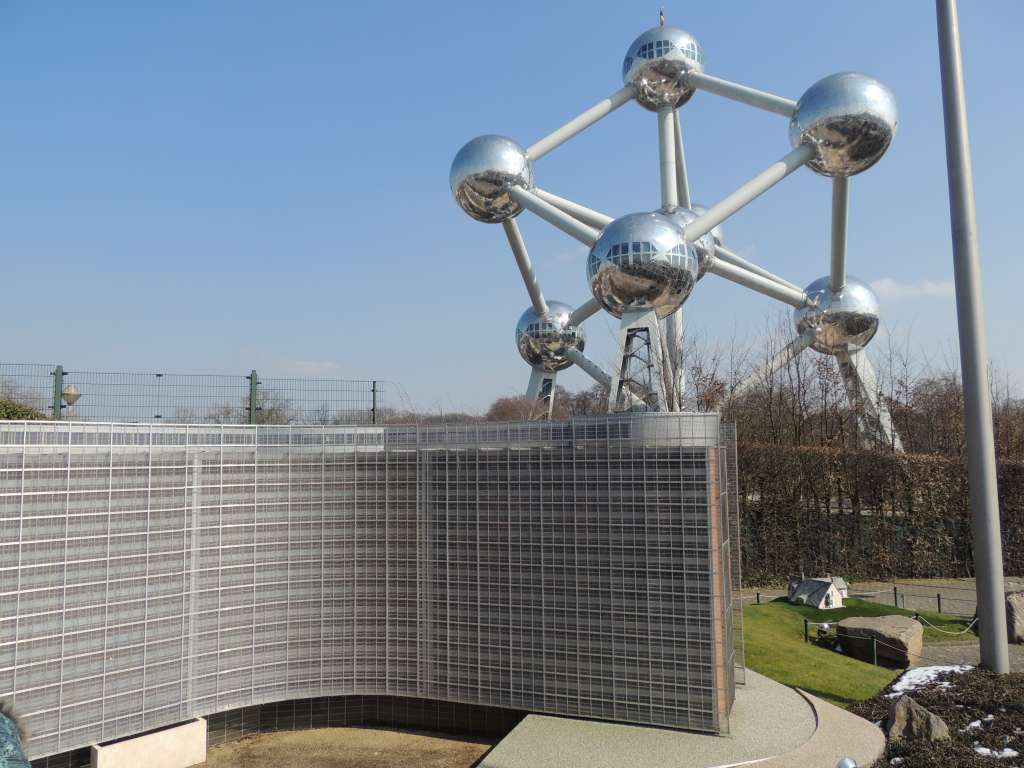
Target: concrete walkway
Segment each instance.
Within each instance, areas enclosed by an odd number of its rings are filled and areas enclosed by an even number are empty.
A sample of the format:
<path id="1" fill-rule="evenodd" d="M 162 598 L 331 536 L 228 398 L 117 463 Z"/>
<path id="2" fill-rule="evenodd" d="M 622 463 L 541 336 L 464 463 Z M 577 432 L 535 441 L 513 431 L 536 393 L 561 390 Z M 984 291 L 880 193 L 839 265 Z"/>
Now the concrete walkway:
<path id="1" fill-rule="evenodd" d="M 979 664 L 980 658 L 980 648 L 978 642 L 954 642 L 950 643 L 929 643 L 925 645 L 923 653 L 926 657 L 914 666 L 929 666 L 939 664 L 969 664 L 975 666 Z M 1024 645 L 1010 644 L 1009 649 L 1010 668 L 1012 672 L 1024 673 Z"/>
<path id="2" fill-rule="evenodd" d="M 730 719 L 730 734 L 718 736 L 656 728 L 530 714 L 481 760 L 479 768 L 694 768 L 719 768 L 754 763 L 767 768 L 817 768 L 834 766 L 841 757 L 852 756 L 862 765 L 869 765 L 881 755 L 885 743 L 879 728 L 838 708 L 747 670 L 747 685 L 737 687 L 737 697 Z"/>
<path id="3" fill-rule="evenodd" d="M 858 766 L 872 766 L 882 757 L 886 746 L 885 736 L 878 727 L 831 704 L 801 691 L 814 709 L 817 721 L 817 729 L 809 740 L 790 753 L 756 763 L 759 768 L 830 768 L 844 758 L 853 758 Z"/>

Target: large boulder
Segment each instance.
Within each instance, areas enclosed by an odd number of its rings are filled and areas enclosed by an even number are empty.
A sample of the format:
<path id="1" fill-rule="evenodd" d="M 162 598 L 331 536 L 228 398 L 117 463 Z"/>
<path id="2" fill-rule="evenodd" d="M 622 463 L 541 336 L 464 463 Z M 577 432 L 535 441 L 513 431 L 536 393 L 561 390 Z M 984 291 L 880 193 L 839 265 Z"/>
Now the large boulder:
<path id="1" fill-rule="evenodd" d="M 920 661 L 923 645 L 923 626 L 913 618 L 897 615 L 875 617 L 852 617 L 841 620 L 838 624 L 837 634 L 845 654 L 869 662 L 874 662 L 873 640 L 877 653 L 878 664 L 904 668 Z"/>
<path id="2" fill-rule="evenodd" d="M 1024 644 L 1024 591 L 1007 592 L 1005 599 L 1006 603 L 1006 616 L 1007 622 L 1008 642 L 1013 643 Z"/>
<path id="3" fill-rule="evenodd" d="M 890 704 L 887 722 L 887 736 L 889 741 L 910 740 L 946 741 L 950 739 L 948 726 L 942 719 L 919 704 L 907 695 L 903 695 Z"/>

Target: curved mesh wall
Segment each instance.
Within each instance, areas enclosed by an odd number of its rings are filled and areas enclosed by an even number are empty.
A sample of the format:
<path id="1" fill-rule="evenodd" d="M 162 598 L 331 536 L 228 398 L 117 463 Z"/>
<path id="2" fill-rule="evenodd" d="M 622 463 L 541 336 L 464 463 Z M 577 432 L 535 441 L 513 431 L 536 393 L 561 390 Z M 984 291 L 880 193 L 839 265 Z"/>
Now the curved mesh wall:
<path id="1" fill-rule="evenodd" d="M 0 423 L 0 698 L 11 698 L 31 727 L 30 757 L 46 756 L 198 716 L 274 701 L 341 695 L 401 696 L 719 732 L 726 730 L 733 689 L 727 464 L 716 415 L 638 414 L 567 422 L 415 427 L 321 427 L 167 426 L 66 423 Z"/>

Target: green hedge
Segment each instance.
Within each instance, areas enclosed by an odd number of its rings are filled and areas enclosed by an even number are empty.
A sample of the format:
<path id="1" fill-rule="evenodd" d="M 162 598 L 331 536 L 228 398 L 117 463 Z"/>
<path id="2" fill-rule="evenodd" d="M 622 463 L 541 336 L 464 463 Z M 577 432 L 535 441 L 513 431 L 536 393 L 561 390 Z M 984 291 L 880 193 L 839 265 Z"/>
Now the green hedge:
<path id="1" fill-rule="evenodd" d="M 966 465 L 957 460 L 934 456 L 771 446 L 740 445 L 739 453 L 744 581 L 752 585 L 780 582 L 801 570 L 809 574 L 833 573 L 851 579 L 953 577 L 973 576 Z M 1024 464 L 1004 462 L 999 465 L 1000 499 L 1006 573 L 1024 574 Z"/>
<path id="2" fill-rule="evenodd" d="M 0 420 L 44 420 L 48 418 L 45 414 L 26 404 L 10 399 L 0 398 Z"/>

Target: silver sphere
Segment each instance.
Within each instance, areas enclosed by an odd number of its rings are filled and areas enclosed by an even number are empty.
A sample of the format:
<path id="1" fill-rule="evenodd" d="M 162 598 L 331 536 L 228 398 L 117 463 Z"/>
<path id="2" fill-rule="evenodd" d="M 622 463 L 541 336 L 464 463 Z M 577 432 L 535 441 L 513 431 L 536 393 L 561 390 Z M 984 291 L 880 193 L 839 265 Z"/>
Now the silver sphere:
<path id="1" fill-rule="evenodd" d="M 896 133 L 899 119 L 895 96 L 889 88 L 876 79 L 860 73 L 846 72 L 828 76 L 811 86 L 800 99 L 789 127 L 790 140 L 794 147 L 809 141 L 817 147 L 818 156 L 808 164 L 812 169 L 825 176 L 852 176 L 874 165 L 888 149 Z"/>
<path id="2" fill-rule="evenodd" d="M 716 229 L 719 236 L 722 234 L 719 226 L 692 242 L 698 261 L 698 279 L 703 277 L 714 258 L 715 244 L 721 244 L 721 240 L 716 237 Z M 693 208 L 678 207 L 671 210 L 661 211 L 676 222 L 679 227 L 685 229 L 686 225 L 697 218 L 706 210 L 699 206 L 693 206 Z"/>
<path id="3" fill-rule="evenodd" d="M 571 325 L 569 321 L 572 308 L 561 302 L 548 301 L 549 313 L 541 318 L 532 306 L 524 311 L 517 324 L 515 334 L 517 349 L 524 360 L 531 366 L 542 366 L 545 371 L 552 372 L 562 370 L 571 366 L 572 362 L 565 356 L 568 349 L 575 349 L 582 352 L 586 343 L 582 326 Z"/>
<path id="4" fill-rule="evenodd" d="M 623 84 L 634 86 L 636 102 L 648 110 L 657 111 L 663 108 L 680 106 L 690 99 L 695 89 L 682 83 L 682 75 L 690 71 L 704 72 L 704 56 L 702 47 L 690 33 L 677 27 L 659 26 L 646 31 L 631 44 L 623 61 Z"/>
<path id="5" fill-rule="evenodd" d="M 830 278 L 826 276 L 815 281 L 805 288 L 808 296 L 815 304 L 794 311 L 794 320 L 798 335 L 808 331 L 813 333 L 814 339 L 811 345 L 818 352 L 834 355 L 838 352 L 854 352 L 864 348 L 876 333 L 879 322 L 879 302 L 873 290 L 864 282 L 849 276 L 845 285 L 839 293 L 833 294 L 830 287 Z"/>
<path id="6" fill-rule="evenodd" d="M 858 768 L 856 761 L 852 758 L 848 757 L 843 757 L 837 764 L 836 768 Z"/>
<path id="7" fill-rule="evenodd" d="M 619 318 L 627 311 L 654 310 L 660 319 L 669 316 L 686 300 L 698 278 L 698 256 L 694 247 L 685 241 L 682 231 L 670 215 L 657 212 L 628 214 L 607 225 L 590 251 L 587 261 L 587 275 L 594 298 L 610 313 Z"/>
<path id="8" fill-rule="evenodd" d="M 508 188 L 516 184 L 530 189 L 533 185 L 533 172 L 532 163 L 521 146 L 509 138 L 497 135 L 485 135 L 473 139 L 461 148 L 453 161 L 450 173 L 450 185 L 453 195 L 462 209 L 475 219 L 489 223 L 496 223 L 515 216 L 521 211 L 521 206 L 509 197 Z"/>

